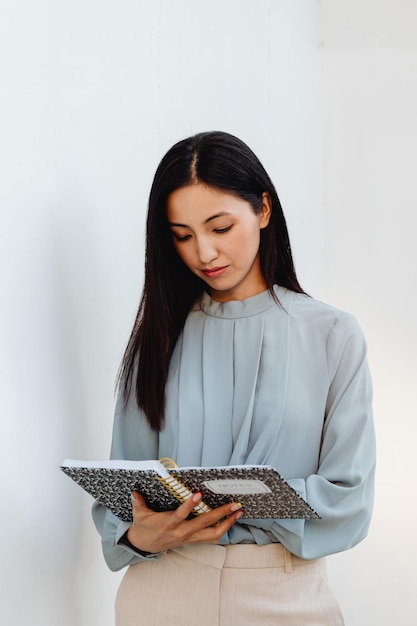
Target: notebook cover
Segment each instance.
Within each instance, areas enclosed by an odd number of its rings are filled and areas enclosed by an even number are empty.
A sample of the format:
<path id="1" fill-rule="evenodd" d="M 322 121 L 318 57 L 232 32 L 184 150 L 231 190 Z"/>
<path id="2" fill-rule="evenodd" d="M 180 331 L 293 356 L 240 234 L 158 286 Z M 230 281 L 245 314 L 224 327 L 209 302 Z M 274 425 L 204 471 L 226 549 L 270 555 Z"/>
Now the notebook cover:
<path id="1" fill-rule="evenodd" d="M 176 468 L 169 471 L 187 486 L 192 491 L 202 491 L 204 502 L 212 508 L 234 501 L 241 502 L 244 509 L 243 519 L 299 519 L 319 519 L 318 515 L 291 487 L 274 468 L 263 466 L 234 466 L 221 468 Z M 120 519 L 124 521 L 132 521 L 131 492 L 136 489 L 143 495 L 149 507 L 156 511 L 175 510 L 181 503 L 163 484 L 154 470 L 138 470 L 63 466 L 61 469 L 95 499 Z M 263 493 L 252 492 L 260 489 Z"/>

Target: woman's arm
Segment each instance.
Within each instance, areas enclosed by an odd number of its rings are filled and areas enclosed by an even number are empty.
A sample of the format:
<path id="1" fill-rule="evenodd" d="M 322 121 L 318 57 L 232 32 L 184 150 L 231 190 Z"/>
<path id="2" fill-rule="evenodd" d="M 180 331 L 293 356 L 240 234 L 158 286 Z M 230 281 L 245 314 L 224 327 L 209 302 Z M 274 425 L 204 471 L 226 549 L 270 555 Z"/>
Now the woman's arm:
<path id="1" fill-rule="evenodd" d="M 372 389 L 366 356 L 366 344 L 362 332 L 355 319 L 342 313 L 336 320 L 327 338 L 327 356 L 329 379 L 329 387 L 318 471 L 306 478 L 295 478 L 288 481 L 291 485 L 321 516 L 322 520 L 252 520 L 247 522 L 270 533 L 293 553 L 302 558 L 311 559 L 349 549 L 361 541 L 366 535 L 369 527 L 373 504 L 375 460 L 375 437 L 372 410 Z"/>
<path id="2" fill-rule="evenodd" d="M 191 519 L 187 519 L 197 503 L 191 498 L 174 511 L 161 513 L 156 513 L 147 507 L 141 495 L 135 492 L 135 500 L 132 501 L 133 523 L 123 522 L 96 501 L 93 506 L 92 512 L 94 523 L 101 536 L 103 553 L 107 564 L 112 571 L 152 558 L 156 558 L 157 553 L 183 544 L 196 542 L 217 543 L 220 537 L 227 532 L 242 514 L 236 503 L 228 504 Z M 134 459 L 157 458 L 157 434 L 148 428 L 137 408 L 134 397 L 130 398 L 126 407 L 120 394 L 116 405 L 111 452 L 111 459 Z M 198 502 L 201 498 L 200 494 L 195 494 Z"/>

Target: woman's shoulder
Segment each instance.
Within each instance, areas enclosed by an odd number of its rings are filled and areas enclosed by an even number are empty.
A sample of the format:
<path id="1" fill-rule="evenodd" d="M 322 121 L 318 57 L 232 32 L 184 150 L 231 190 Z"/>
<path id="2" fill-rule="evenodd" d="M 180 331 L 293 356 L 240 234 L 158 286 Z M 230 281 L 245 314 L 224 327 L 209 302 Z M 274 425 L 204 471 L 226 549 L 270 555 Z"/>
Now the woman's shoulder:
<path id="1" fill-rule="evenodd" d="M 346 332 L 353 331 L 361 332 L 360 327 L 356 318 L 353 314 L 338 307 L 308 295 L 277 287 L 275 291 L 279 301 L 294 323 L 307 324 L 311 327 L 317 326 L 324 329 L 343 328 Z"/>

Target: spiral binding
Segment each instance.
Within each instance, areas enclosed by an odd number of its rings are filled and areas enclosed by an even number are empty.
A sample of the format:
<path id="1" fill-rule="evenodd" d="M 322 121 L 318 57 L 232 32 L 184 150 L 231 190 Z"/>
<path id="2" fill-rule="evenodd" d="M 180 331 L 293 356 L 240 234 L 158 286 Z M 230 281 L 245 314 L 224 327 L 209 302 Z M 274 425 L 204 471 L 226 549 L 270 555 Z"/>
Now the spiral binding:
<path id="1" fill-rule="evenodd" d="M 169 478 L 165 478 L 157 476 L 158 480 L 163 483 L 166 488 L 182 503 L 183 503 L 193 495 L 193 492 L 190 490 L 180 481 L 172 474 Z M 202 501 L 193 508 L 192 513 L 195 515 L 199 515 L 206 512 L 210 511 L 211 509 L 207 504 Z"/>
<path id="2" fill-rule="evenodd" d="M 168 457 L 164 457 L 159 459 L 159 463 L 161 463 L 167 470 L 177 468 L 178 466 L 174 460 Z"/>

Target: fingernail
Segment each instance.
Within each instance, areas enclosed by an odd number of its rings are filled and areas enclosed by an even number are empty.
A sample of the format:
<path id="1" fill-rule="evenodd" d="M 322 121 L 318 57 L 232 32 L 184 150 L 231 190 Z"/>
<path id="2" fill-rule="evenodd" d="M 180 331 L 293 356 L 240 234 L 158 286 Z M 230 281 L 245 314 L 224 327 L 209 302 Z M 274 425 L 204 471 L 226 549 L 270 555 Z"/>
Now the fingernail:
<path id="1" fill-rule="evenodd" d="M 238 520 L 242 518 L 244 514 L 244 510 L 243 509 L 236 515 L 236 519 Z"/>
<path id="2" fill-rule="evenodd" d="M 130 497 L 131 497 L 131 501 L 134 502 L 136 501 L 136 496 L 132 493 Z"/>
<path id="3" fill-rule="evenodd" d="M 233 512 L 237 511 L 242 508 L 242 504 L 240 503 L 233 503 L 231 507 L 231 511 Z"/>
<path id="4" fill-rule="evenodd" d="M 202 496 L 202 492 L 201 491 L 197 491 L 192 497 L 192 501 L 197 503 L 198 502 L 201 500 Z"/>

